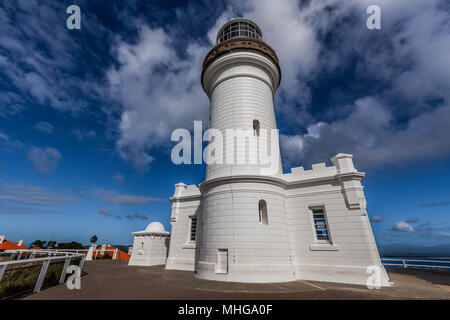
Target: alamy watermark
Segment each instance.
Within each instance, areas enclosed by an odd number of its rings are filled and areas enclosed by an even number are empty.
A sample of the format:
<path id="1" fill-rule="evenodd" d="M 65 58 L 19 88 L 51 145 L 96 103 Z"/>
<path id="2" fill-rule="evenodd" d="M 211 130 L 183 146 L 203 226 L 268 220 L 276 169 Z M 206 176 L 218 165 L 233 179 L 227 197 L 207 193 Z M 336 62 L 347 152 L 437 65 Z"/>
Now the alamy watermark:
<path id="1" fill-rule="evenodd" d="M 367 28 L 371 30 L 376 29 L 381 29 L 381 8 L 377 5 L 371 5 L 367 8 L 366 12 L 371 15 L 367 18 L 366 22 Z"/>
<path id="2" fill-rule="evenodd" d="M 366 272 L 366 273 L 371 275 L 367 278 L 366 284 L 368 289 L 380 289 L 381 287 L 381 276 L 382 272 L 381 268 L 377 265 L 371 265 L 367 267 Z"/>
<path id="3" fill-rule="evenodd" d="M 180 128 L 173 131 L 171 135 L 171 141 L 178 142 L 172 149 L 171 156 L 173 164 L 202 164 L 202 161 L 208 165 L 249 165 L 258 167 L 262 175 L 274 175 L 279 172 L 280 167 L 279 148 L 279 133 L 278 129 L 264 129 L 259 127 L 259 123 L 255 123 L 253 128 L 245 129 L 220 129 L 211 128 L 202 133 L 202 121 L 194 121 L 194 135 L 193 140 L 191 133 L 188 129 Z M 203 151 L 203 142 L 208 142 L 208 144 Z M 192 144 L 194 153 L 192 160 Z"/>
<path id="4" fill-rule="evenodd" d="M 66 19 L 66 25 L 69 30 L 77 29 L 81 29 L 81 11 L 79 6 L 75 5 L 71 5 L 67 7 L 66 12 L 66 13 L 71 15 Z"/>
<path id="5" fill-rule="evenodd" d="M 66 25 L 69 30 L 77 29 L 81 29 L 81 8 L 77 5 L 71 5 L 66 8 L 66 13 L 71 15 L 66 19 Z M 376 29 L 378 30 L 381 29 L 381 10 L 380 6 L 376 5 L 370 5 L 366 11 L 370 15 L 366 21 L 367 28 L 371 30 Z"/>
<path id="6" fill-rule="evenodd" d="M 74 265 L 70 265 L 69 267 L 68 265 L 66 272 L 70 275 L 67 280 L 66 285 L 69 290 L 77 289 L 80 290 L 81 288 L 81 268 L 78 266 Z"/>

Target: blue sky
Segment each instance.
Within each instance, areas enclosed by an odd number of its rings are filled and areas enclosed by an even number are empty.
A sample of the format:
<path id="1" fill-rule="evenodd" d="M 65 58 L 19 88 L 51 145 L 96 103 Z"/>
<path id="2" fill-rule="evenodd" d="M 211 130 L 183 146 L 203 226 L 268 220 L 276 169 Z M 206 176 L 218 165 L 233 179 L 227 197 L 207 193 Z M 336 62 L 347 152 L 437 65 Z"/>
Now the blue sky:
<path id="1" fill-rule="evenodd" d="M 283 74 L 282 84 L 274 98 L 285 172 L 294 166 L 310 167 L 312 163 L 329 162 L 330 157 L 340 152 L 353 153 L 356 167 L 367 174 L 364 184 L 373 231 L 379 246 L 400 243 L 423 245 L 450 244 L 450 103 L 450 25 L 450 5 L 445 1 L 363 1 L 359 0 L 277 1 L 55 1 L 7 0 L 0 3 L 0 233 L 12 240 L 24 239 L 27 244 L 35 239 L 88 242 L 90 235 L 97 234 L 100 243 L 131 244 L 131 231 L 143 230 L 150 221 L 160 221 L 170 230 L 170 201 L 175 183 L 199 184 L 204 178 L 204 165 L 175 166 L 170 160 L 170 133 L 177 128 L 193 129 L 193 120 L 208 120 L 208 100 L 200 85 L 201 65 L 206 54 L 212 48 L 216 32 L 232 15 L 232 6 L 241 14 L 254 20 L 262 29 L 264 38 L 278 53 Z M 376 3 L 382 8 L 381 30 L 368 30 L 366 7 Z M 76 3 L 81 9 L 81 30 L 67 30 L 66 7 Z"/>

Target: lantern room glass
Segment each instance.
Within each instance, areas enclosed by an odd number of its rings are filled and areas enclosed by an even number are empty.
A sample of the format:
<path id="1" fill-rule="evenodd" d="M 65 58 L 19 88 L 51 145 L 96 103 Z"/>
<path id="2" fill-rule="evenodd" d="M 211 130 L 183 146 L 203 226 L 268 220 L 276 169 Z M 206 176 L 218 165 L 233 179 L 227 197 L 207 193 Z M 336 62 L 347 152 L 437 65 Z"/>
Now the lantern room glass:
<path id="1" fill-rule="evenodd" d="M 217 40 L 217 44 L 232 38 L 237 37 L 248 37 L 256 39 L 262 39 L 262 35 L 257 27 L 252 23 L 248 21 L 237 21 L 235 22 L 231 22 L 225 26 L 218 36 Z"/>

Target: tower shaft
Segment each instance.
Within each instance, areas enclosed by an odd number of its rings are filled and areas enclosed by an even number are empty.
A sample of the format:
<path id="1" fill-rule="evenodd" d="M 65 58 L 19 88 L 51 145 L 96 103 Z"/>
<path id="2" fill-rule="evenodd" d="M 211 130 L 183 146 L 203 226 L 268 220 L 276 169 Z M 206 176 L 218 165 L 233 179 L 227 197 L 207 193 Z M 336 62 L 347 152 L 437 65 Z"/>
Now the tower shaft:
<path id="1" fill-rule="evenodd" d="M 282 171 L 278 137 L 273 102 L 273 97 L 280 81 L 280 72 L 277 58 L 275 52 L 262 40 L 249 38 L 237 37 L 222 42 L 212 49 L 205 59 L 202 76 L 203 87 L 210 100 L 210 115 L 209 128 L 218 130 L 222 133 L 223 141 L 215 140 L 215 163 L 208 164 L 207 169 L 206 180 L 245 174 L 264 175 L 279 175 Z"/>

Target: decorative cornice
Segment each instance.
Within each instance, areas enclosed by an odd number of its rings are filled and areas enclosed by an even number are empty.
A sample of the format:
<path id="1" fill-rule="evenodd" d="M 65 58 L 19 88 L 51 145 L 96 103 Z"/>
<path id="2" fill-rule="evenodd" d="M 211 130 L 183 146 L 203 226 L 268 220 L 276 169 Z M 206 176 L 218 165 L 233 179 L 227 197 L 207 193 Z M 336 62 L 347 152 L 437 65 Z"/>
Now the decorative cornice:
<path id="1" fill-rule="evenodd" d="M 201 77 L 201 81 L 203 89 L 205 90 L 203 83 L 203 78 L 205 71 L 214 60 L 219 57 L 230 52 L 238 50 L 251 51 L 261 53 L 267 57 L 274 63 L 278 70 L 280 77 L 281 82 L 281 71 L 278 58 L 274 50 L 268 44 L 261 40 L 247 37 L 235 37 L 220 43 L 210 50 L 204 59 Z"/>
<path id="2" fill-rule="evenodd" d="M 205 189 L 210 187 L 210 186 L 230 183 L 243 182 L 249 182 L 264 183 L 273 184 L 281 187 L 285 189 L 291 189 L 297 187 L 301 185 L 313 183 L 318 182 L 332 181 L 356 178 L 356 179 L 361 180 L 365 177 L 365 173 L 357 172 L 342 174 L 333 174 L 328 176 L 316 177 L 312 177 L 307 179 L 303 179 L 295 180 L 288 181 L 282 178 L 275 176 L 244 175 L 235 176 L 231 176 L 216 178 L 203 182 L 199 187 L 202 194 Z"/>
<path id="3" fill-rule="evenodd" d="M 176 202 L 180 202 L 196 200 L 201 200 L 202 194 L 201 196 L 201 193 L 197 195 L 181 196 L 176 197 L 176 196 L 170 198 L 170 200 L 172 203 Z"/>
<path id="4" fill-rule="evenodd" d="M 237 176 L 230 176 L 211 179 L 206 181 L 199 185 L 199 190 L 203 193 L 208 187 L 231 183 L 247 182 L 262 183 L 266 183 L 276 185 L 285 189 L 286 181 L 278 177 L 272 176 L 247 175 L 246 175 L 241 175 Z"/>
<path id="5" fill-rule="evenodd" d="M 165 233 L 156 232 L 144 231 L 146 230 L 142 231 L 132 232 L 133 235 L 138 236 L 166 236 L 170 237 L 170 233 L 166 231 Z"/>

